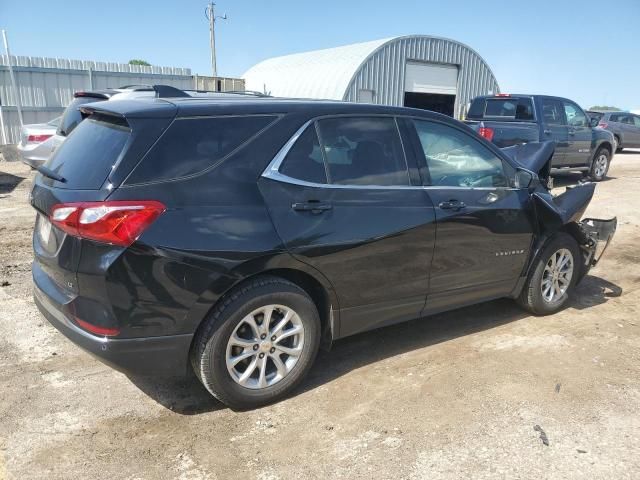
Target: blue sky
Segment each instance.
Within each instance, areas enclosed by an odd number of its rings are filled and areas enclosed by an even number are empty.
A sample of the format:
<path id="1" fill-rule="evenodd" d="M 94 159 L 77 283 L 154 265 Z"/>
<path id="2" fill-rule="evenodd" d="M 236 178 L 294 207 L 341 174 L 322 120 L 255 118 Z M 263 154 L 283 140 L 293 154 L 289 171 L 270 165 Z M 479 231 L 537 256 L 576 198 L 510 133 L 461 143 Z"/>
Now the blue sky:
<path id="1" fill-rule="evenodd" d="M 554 0 L 521 1 L 493 0 L 404 0 L 386 1 L 218 0 L 218 13 L 227 13 L 229 20 L 217 23 L 218 69 L 220 75 L 239 76 L 254 63 L 273 56 L 406 34 L 427 34 L 452 38 L 467 44 L 480 53 L 492 68 L 503 91 L 553 94 L 572 98 L 587 108 L 597 103 L 640 110 L 640 0 Z M 132 58 L 142 58 L 155 65 L 189 67 L 195 73 L 210 74 L 207 21 L 204 17 L 205 0 L 132 0 L 119 9 L 116 2 L 67 0 L 60 2 L 37 0 L 0 0 L 0 27 L 7 30 L 13 54 L 125 62 Z"/>

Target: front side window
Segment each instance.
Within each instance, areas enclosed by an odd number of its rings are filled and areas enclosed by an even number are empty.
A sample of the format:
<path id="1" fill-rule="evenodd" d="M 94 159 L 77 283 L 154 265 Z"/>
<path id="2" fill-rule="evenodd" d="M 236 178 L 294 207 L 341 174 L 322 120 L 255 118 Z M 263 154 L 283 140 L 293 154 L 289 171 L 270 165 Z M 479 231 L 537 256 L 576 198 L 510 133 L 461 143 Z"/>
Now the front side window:
<path id="1" fill-rule="evenodd" d="M 327 163 L 330 182 L 334 184 L 351 185 L 404 186 L 409 185 L 408 169 L 395 119 L 390 117 L 341 117 L 320 120 L 317 122 L 324 156 Z"/>
<path id="2" fill-rule="evenodd" d="M 588 121 L 586 116 L 582 110 L 575 104 L 571 102 L 563 101 L 564 109 L 565 114 L 568 125 L 575 127 L 584 127 L 588 126 Z"/>
<path id="3" fill-rule="evenodd" d="M 289 177 L 309 182 L 321 184 L 326 184 L 327 180 L 324 162 L 315 127 L 316 126 L 312 124 L 305 130 L 288 152 L 279 169 L 280 173 Z"/>
<path id="4" fill-rule="evenodd" d="M 546 125 L 566 125 L 565 117 L 563 111 L 561 103 L 559 101 L 551 99 L 541 99 L 541 105 L 543 120 Z"/>
<path id="5" fill-rule="evenodd" d="M 637 127 L 640 127 L 640 117 L 636 116 L 633 116 L 634 125 Z"/>
<path id="6" fill-rule="evenodd" d="M 438 123 L 428 121 L 414 120 L 415 127 L 424 153 L 432 185 L 437 186 L 472 187 L 509 187 L 508 177 L 501 159 L 474 138 L 455 128 Z"/>

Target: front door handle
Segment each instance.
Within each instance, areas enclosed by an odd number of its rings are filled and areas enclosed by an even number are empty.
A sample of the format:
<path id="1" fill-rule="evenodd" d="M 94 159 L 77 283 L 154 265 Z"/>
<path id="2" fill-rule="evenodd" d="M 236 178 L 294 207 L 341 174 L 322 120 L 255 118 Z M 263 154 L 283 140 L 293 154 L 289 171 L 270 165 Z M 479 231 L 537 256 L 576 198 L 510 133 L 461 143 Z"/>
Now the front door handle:
<path id="1" fill-rule="evenodd" d="M 444 210 L 451 210 L 458 211 L 462 209 L 467 208 L 466 207 L 465 203 L 454 199 L 447 201 L 440 202 L 438 207 Z"/>
<path id="2" fill-rule="evenodd" d="M 318 214 L 332 209 L 332 205 L 328 203 L 318 202 L 320 201 L 309 200 L 311 201 L 292 203 L 292 209 L 296 211 L 310 212 L 314 214 Z"/>
<path id="3" fill-rule="evenodd" d="M 543 132 L 545 135 L 551 135 L 552 133 L 553 132 L 549 129 L 544 129 Z"/>
<path id="4" fill-rule="evenodd" d="M 576 132 L 575 130 L 571 129 L 568 132 L 568 133 L 570 136 L 574 136 Z"/>

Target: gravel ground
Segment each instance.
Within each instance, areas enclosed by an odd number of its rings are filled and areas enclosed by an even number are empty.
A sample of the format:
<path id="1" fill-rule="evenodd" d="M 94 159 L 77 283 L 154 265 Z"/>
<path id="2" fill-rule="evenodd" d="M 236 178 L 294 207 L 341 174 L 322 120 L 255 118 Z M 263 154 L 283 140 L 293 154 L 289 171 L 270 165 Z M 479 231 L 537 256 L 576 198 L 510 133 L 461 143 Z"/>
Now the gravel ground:
<path id="1" fill-rule="evenodd" d="M 619 216 L 619 230 L 604 261 L 581 283 L 567 310 L 550 317 L 536 318 L 522 312 L 509 300 L 500 300 L 355 336 L 336 343 L 332 352 L 321 354 L 307 382 L 293 397 L 272 406 L 248 412 L 234 412 L 213 401 L 195 379 L 154 381 L 127 377 L 104 366 L 64 338 L 39 315 L 31 299 L 31 233 L 35 212 L 25 203 L 33 175 L 23 164 L 0 161 L 0 451 L 0 478 L 217 479 L 243 478 L 264 480 L 322 478 L 346 479 L 547 478 L 635 479 L 640 477 L 640 244 L 640 153 L 624 153 L 615 156 L 609 180 L 598 185 L 588 216 Z M 579 179 L 574 176 L 560 179 L 565 184 Z"/>

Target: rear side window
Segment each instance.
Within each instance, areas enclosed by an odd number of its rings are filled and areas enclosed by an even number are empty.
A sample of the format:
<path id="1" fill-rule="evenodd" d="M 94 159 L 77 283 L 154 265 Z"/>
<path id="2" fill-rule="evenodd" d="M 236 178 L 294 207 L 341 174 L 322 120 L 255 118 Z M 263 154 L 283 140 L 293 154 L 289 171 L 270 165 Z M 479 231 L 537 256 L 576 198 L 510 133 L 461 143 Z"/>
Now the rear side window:
<path id="1" fill-rule="evenodd" d="M 511 119 L 527 121 L 534 119 L 532 98 L 501 97 L 499 98 L 486 98 L 476 99 L 472 104 L 467 116 L 470 119 L 481 119 L 487 117 Z"/>
<path id="2" fill-rule="evenodd" d="M 68 136 L 77 126 L 82 121 L 82 117 L 79 108 L 81 105 L 103 101 L 106 100 L 102 98 L 88 97 L 77 97 L 71 102 L 65 110 L 60 120 L 58 127 L 57 134 L 63 136 Z"/>
<path id="3" fill-rule="evenodd" d="M 203 118 L 182 118 L 176 119 L 131 174 L 125 183 L 132 184 L 175 179 L 199 173 L 205 170 L 242 147 L 278 117 L 270 115 L 252 115 L 248 116 L 235 116 Z"/>
<path id="4" fill-rule="evenodd" d="M 566 122 L 563 109 L 562 103 L 559 101 L 551 99 L 541 99 L 542 116 L 545 124 L 550 125 L 566 125 Z"/>
<path id="5" fill-rule="evenodd" d="M 77 126 L 72 134 L 61 145 L 47 163 L 47 167 L 65 178 L 67 182 L 61 183 L 56 187 L 70 189 L 86 189 L 91 190 L 100 189 L 106 179 L 123 152 L 131 133 L 130 129 L 124 119 L 111 116 L 94 114 Z"/>
<path id="6" fill-rule="evenodd" d="M 325 167 L 322 154 L 314 124 L 310 125 L 302 134 L 290 150 L 281 165 L 279 171 L 283 174 L 293 178 L 309 182 L 321 184 L 326 184 L 327 180 Z"/>
<path id="7" fill-rule="evenodd" d="M 328 168 L 330 182 L 334 184 L 355 185 L 402 186 L 409 185 L 408 169 L 395 119 L 390 117 L 341 117 L 317 121 L 323 150 Z"/>

